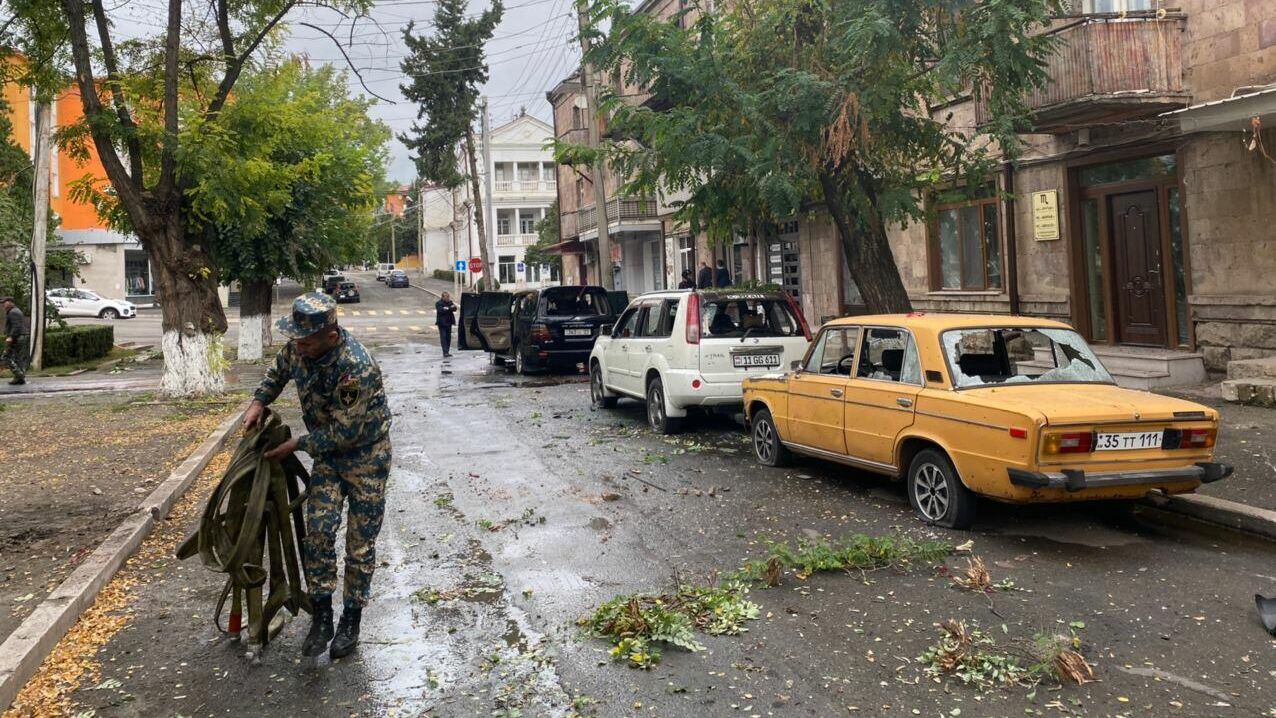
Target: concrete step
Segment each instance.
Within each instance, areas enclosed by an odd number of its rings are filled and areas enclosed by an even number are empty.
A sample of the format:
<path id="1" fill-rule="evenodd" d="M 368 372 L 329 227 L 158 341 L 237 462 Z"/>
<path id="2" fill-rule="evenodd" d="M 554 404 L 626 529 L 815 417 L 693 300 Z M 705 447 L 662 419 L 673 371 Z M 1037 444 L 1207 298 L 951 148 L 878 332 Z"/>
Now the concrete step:
<path id="1" fill-rule="evenodd" d="M 1120 386 L 1128 388 L 1148 390 L 1167 387 L 1196 385 L 1206 381 L 1203 354 L 1154 348 L 1131 347 L 1091 346 L 1092 349 Z M 1046 369 L 1052 366 L 1049 349 L 1034 348 L 1035 361 L 1023 364 Z"/>
<path id="2" fill-rule="evenodd" d="M 1173 386 L 1174 377 L 1170 372 L 1156 370 L 1107 367 L 1119 386 L 1126 388 L 1148 390 L 1165 386 Z M 1017 362 L 1016 366 L 1020 368 L 1033 368 L 1045 373 L 1054 366 L 1047 361 L 1035 361 Z"/>
<path id="3" fill-rule="evenodd" d="M 1229 361 L 1227 367 L 1228 379 L 1265 378 L 1276 378 L 1276 356 L 1264 358 Z"/>
<path id="4" fill-rule="evenodd" d="M 1226 401 L 1264 407 L 1276 407 L 1276 378 L 1259 378 L 1228 379 L 1221 383 L 1222 396 Z"/>

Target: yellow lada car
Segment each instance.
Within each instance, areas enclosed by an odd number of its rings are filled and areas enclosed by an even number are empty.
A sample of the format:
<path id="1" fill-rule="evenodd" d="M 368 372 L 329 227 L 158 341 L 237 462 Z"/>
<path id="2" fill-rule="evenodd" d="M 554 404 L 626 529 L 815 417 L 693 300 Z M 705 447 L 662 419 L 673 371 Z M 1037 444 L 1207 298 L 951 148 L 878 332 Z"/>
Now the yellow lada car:
<path id="1" fill-rule="evenodd" d="M 925 523 L 966 529 L 974 520 L 977 496 L 1015 503 L 1140 498 L 1155 488 L 1174 495 L 1229 476 L 1233 467 L 1212 461 L 1219 416 L 1213 409 L 1188 401 L 1119 387 L 1081 336 L 1064 323 L 1027 317 L 917 313 L 843 318 L 825 324 L 803 360 L 786 373 L 773 373 L 744 380 L 744 404 L 757 460 L 770 467 L 784 464 L 795 452 L 906 480 L 910 503 Z"/>

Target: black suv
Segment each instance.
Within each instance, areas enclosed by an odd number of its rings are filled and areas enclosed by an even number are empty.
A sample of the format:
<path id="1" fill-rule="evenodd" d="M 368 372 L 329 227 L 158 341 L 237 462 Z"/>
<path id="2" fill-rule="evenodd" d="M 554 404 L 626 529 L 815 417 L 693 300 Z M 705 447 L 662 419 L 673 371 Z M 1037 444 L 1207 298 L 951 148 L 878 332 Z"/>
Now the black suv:
<path id="1" fill-rule="evenodd" d="M 602 287 L 573 285 L 521 291 L 516 293 L 498 292 L 464 293 L 461 300 L 458 336 L 458 347 L 463 350 L 484 350 L 490 353 L 494 364 L 501 365 L 513 360 L 515 372 L 522 374 L 534 369 L 573 367 L 587 360 L 602 327 L 614 324 L 617 312 L 629 304 L 625 292 L 609 292 Z"/>

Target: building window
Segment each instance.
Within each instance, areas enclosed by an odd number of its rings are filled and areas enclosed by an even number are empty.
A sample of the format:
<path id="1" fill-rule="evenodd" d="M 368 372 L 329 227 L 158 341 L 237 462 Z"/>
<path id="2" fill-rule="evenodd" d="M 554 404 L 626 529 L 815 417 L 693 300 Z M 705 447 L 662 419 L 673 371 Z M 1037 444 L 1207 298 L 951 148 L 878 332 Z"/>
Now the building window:
<path id="1" fill-rule="evenodd" d="M 148 256 L 144 250 L 125 250 L 125 268 L 126 296 L 146 296 L 155 294 Z"/>
<path id="2" fill-rule="evenodd" d="M 766 258 L 764 262 L 767 282 L 778 285 L 796 299 L 800 299 L 801 294 L 800 259 L 800 251 L 798 245 L 798 220 L 791 220 L 780 224 L 777 228 L 779 237 L 766 241 Z"/>
<path id="3" fill-rule="evenodd" d="M 512 255 L 500 255 L 498 265 L 498 279 L 501 284 L 512 284 L 516 282 L 516 258 Z"/>
<path id="4" fill-rule="evenodd" d="M 576 180 L 576 192 L 577 208 L 583 208 L 585 204 L 585 185 L 583 177 Z"/>
<path id="5" fill-rule="evenodd" d="M 556 176 L 555 178 L 556 169 L 555 164 L 546 162 L 542 166 L 542 181 L 552 184 L 556 182 Z"/>
<path id="6" fill-rule="evenodd" d="M 585 128 L 585 112 L 583 108 L 574 106 L 572 108 L 572 129 L 581 129 Z"/>
<path id="7" fill-rule="evenodd" d="M 521 182 L 535 182 L 537 179 L 537 173 L 538 167 L 534 164 L 518 164 L 517 169 L 518 180 Z"/>
<path id="8" fill-rule="evenodd" d="M 936 208 L 936 218 L 930 229 L 930 247 L 931 289 L 936 290 L 996 290 L 1002 287 L 1001 254 L 997 201 L 996 197 L 988 197 L 960 203 L 942 204 Z"/>
<path id="9" fill-rule="evenodd" d="M 510 165 L 507 163 L 495 163 L 494 167 L 495 181 L 500 182 L 508 181 L 512 179 Z"/>
<path id="10" fill-rule="evenodd" d="M 536 230 L 536 225 L 538 221 L 536 210 L 519 210 L 519 233 L 525 235 L 535 234 Z"/>
<path id="11" fill-rule="evenodd" d="M 511 234 L 511 218 L 509 214 L 501 212 L 497 216 L 497 235 L 507 235 Z"/>
<path id="12" fill-rule="evenodd" d="M 694 238 L 690 236 L 682 236 L 677 238 L 677 245 L 678 257 L 677 266 L 680 282 L 682 273 L 689 271 L 692 273 L 693 281 L 696 271 L 696 251 Z"/>

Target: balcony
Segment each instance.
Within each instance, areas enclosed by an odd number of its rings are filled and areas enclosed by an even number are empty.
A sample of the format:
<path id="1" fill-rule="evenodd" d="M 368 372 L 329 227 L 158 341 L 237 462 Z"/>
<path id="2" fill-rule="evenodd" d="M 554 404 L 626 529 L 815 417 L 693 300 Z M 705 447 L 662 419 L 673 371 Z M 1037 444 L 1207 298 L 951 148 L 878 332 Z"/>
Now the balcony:
<path id="1" fill-rule="evenodd" d="M 498 233 L 496 237 L 496 244 L 499 246 L 530 246 L 536 243 L 539 238 L 537 234 L 502 234 Z"/>
<path id="2" fill-rule="evenodd" d="M 556 182 L 552 180 L 495 180 L 494 185 L 495 193 L 534 194 L 552 194 L 556 192 Z"/>
<path id="3" fill-rule="evenodd" d="M 1147 117 L 1190 104 L 1190 93 L 1184 88 L 1181 45 L 1185 26 L 1184 17 L 1126 17 L 1095 16 L 1072 20 L 1048 33 L 1058 38 L 1059 45 L 1047 62 L 1046 72 L 1050 78 L 1045 86 L 1032 92 L 1027 99 L 1033 132 L 1058 134 L 1089 125 Z M 981 125 L 988 123 L 989 115 L 985 102 L 976 101 L 976 121 Z"/>
<path id="4" fill-rule="evenodd" d="M 607 201 L 607 220 L 609 226 L 631 222 L 653 221 L 658 218 L 655 200 L 648 198 L 613 198 Z M 577 211 L 577 228 L 580 233 L 598 229 L 598 220 L 596 206 L 588 206 Z M 568 236 L 564 231 L 564 236 Z"/>

